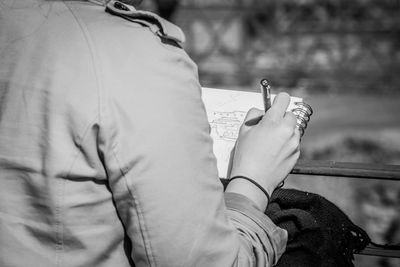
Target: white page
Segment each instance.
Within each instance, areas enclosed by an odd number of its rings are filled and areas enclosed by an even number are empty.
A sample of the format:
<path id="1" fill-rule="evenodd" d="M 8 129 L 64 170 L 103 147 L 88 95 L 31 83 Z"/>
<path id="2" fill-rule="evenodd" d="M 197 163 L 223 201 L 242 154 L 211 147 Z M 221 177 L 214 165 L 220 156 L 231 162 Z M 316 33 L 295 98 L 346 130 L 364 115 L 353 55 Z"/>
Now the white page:
<path id="1" fill-rule="evenodd" d="M 229 163 L 230 155 L 238 135 L 240 127 L 249 109 L 255 107 L 262 110 L 264 108 L 261 93 L 211 88 L 206 88 L 202 87 L 202 95 L 211 129 L 211 136 L 213 140 L 213 151 L 217 159 L 217 164 L 219 176 L 221 178 L 226 178 Z M 287 110 L 292 110 L 295 106 L 294 102 L 301 102 L 302 98 L 291 97 L 291 102 Z M 276 95 L 272 95 L 272 102 L 275 96 Z"/>

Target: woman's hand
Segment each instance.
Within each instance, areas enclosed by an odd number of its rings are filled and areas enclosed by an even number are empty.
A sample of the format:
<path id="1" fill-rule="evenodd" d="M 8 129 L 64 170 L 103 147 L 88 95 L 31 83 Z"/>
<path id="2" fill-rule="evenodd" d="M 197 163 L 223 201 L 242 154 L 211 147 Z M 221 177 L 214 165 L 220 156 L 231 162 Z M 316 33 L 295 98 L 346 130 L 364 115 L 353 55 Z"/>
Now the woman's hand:
<path id="1" fill-rule="evenodd" d="M 256 109 L 251 109 L 246 116 L 245 122 L 241 127 L 235 149 L 231 173 L 230 178 L 239 175 L 248 177 L 254 180 L 266 189 L 270 196 L 273 191 L 287 176 L 293 168 L 299 157 L 300 153 L 299 148 L 300 134 L 296 127 L 296 116 L 291 112 L 285 112 L 290 102 L 290 96 L 285 93 L 281 93 L 276 97 L 272 106 L 261 119 L 258 124 L 251 126 L 246 125 L 246 122 L 255 118 L 263 115 L 263 111 Z M 266 205 L 266 198 L 260 189 L 244 179 L 236 179 L 228 185 L 227 191 L 232 192 L 241 193 L 254 200 L 261 209 L 265 209 Z"/>

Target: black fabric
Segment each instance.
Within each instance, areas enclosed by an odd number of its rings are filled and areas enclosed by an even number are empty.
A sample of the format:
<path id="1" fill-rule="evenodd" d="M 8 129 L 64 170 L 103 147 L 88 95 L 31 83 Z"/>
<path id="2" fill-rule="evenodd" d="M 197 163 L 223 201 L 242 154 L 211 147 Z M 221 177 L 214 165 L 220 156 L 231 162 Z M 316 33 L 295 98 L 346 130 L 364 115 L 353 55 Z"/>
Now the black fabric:
<path id="1" fill-rule="evenodd" d="M 277 189 L 273 193 L 265 214 L 270 217 L 275 224 L 288 231 L 288 241 L 286 250 L 276 266 L 281 267 L 349 267 L 353 266 L 354 253 L 357 253 L 364 249 L 371 241 L 366 232 L 351 221 L 336 205 L 319 195 L 293 189 Z M 225 188 L 229 182 L 227 179 L 220 179 Z"/>
<path id="2" fill-rule="evenodd" d="M 265 214 L 269 216 L 276 225 L 288 231 L 288 239 L 287 248 L 277 265 L 279 267 L 289 267 L 293 266 L 300 267 L 343 267 L 354 266 L 353 261 L 353 254 L 363 250 L 370 241 L 370 239 L 365 231 L 351 222 L 351 221 L 339 208 L 329 201 L 319 195 L 292 189 L 276 189 L 271 197 L 271 201 L 266 210 Z"/>

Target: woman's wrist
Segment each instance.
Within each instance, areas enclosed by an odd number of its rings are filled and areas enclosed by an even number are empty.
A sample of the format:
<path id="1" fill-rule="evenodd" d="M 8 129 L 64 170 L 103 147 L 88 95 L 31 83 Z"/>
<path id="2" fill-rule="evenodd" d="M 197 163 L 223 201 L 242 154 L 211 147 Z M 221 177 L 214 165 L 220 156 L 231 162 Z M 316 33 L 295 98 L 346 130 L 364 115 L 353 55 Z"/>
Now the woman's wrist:
<path id="1" fill-rule="evenodd" d="M 264 212 L 268 204 L 268 198 L 265 194 L 259 187 L 247 180 L 243 179 L 235 179 L 230 182 L 229 183 L 225 191 L 225 192 L 229 192 L 241 194 L 245 196 L 254 202 L 259 209 L 260 211 Z"/>

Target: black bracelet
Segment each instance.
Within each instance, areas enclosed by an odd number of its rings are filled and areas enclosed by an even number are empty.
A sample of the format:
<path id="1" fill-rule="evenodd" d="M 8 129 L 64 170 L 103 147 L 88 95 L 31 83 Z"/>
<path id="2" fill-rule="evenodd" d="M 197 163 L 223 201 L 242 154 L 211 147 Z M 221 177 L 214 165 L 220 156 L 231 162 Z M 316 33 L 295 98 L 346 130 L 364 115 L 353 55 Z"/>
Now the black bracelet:
<path id="1" fill-rule="evenodd" d="M 243 179 L 248 181 L 252 183 L 260 189 L 266 196 L 268 200 L 268 204 L 270 201 L 270 196 L 266 190 L 259 184 L 255 181 L 254 180 L 244 176 L 235 176 L 231 178 L 230 177 L 229 182 L 230 182 L 235 179 Z"/>

